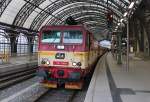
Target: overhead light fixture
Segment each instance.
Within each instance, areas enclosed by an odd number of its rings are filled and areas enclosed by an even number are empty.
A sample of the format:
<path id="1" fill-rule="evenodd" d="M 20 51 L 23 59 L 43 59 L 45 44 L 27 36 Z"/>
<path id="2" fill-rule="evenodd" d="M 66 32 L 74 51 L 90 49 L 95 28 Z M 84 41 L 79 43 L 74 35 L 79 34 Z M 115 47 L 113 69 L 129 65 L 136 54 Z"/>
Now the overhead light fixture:
<path id="1" fill-rule="evenodd" d="M 135 2 L 131 2 L 131 3 L 128 8 L 130 9 L 134 7 Z"/>
<path id="2" fill-rule="evenodd" d="M 135 4 L 139 5 L 142 0 L 137 0 L 136 2 L 135 0 Z"/>
<path id="3" fill-rule="evenodd" d="M 118 25 L 119 27 L 121 23 L 118 23 Z"/>
<path id="4" fill-rule="evenodd" d="M 124 19 L 121 19 L 120 22 L 123 22 Z"/>
<path id="5" fill-rule="evenodd" d="M 129 12 L 125 12 L 123 16 L 126 17 L 128 13 Z"/>

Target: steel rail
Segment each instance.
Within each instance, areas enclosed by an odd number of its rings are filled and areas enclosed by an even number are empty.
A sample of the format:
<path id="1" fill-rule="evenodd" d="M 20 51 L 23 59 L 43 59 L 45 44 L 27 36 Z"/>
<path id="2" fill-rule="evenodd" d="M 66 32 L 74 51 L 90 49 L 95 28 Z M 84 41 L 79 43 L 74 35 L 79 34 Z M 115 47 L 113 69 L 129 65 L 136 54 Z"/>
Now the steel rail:
<path id="1" fill-rule="evenodd" d="M 10 74 L 7 73 L 6 75 L 0 76 L 0 89 L 4 89 L 16 84 L 20 82 L 24 81 L 33 77 L 37 74 L 35 74 L 36 72 L 36 68 L 31 68 L 33 69 L 24 70 L 13 73 L 8 73 Z"/>

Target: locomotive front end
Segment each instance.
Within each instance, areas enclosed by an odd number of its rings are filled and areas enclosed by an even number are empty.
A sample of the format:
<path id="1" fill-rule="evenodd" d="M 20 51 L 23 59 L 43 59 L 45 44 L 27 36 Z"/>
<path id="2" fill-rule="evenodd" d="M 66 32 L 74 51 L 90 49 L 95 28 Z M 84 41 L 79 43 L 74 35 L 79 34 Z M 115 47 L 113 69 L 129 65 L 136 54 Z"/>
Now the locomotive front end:
<path id="1" fill-rule="evenodd" d="M 54 29 L 42 30 L 40 37 L 39 47 L 38 62 L 39 68 L 38 75 L 43 77 L 44 79 L 42 83 L 46 86 L 50 87 L 55 88 L 59 85 L 65 84 L 65 88 L 81 89 L 82 85 L 82 80 L 84 76 L 84 71 L 83 71 L 87 66 L 88 65 L 86 61 L 88 55 L 87 54 L 89 53 L 86 53 L 84 47 L 85 47 L 84 42 L 84 32 L 80 29 L 74 29 L 76 30 L 70 29 L 61 28 L 57 29 Z"/>

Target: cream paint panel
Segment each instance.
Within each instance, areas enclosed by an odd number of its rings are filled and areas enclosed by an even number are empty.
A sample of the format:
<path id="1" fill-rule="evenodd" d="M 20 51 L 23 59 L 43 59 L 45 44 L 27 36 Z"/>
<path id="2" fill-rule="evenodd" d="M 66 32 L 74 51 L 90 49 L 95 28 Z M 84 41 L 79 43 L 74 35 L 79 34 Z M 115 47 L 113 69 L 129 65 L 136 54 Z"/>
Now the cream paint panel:
<path id="1" fill-rule="evenodd" d="M 75 52 L 66 52 L 68 53 L 64 52 L 65 54 L 65 59 L 55 59 L 55 54 L 58 52 L 48 51 L 42 51 L 44 52 L 39 52 L 39 58 L 38 62 L 39 60 L 39 66 L 41 61 L 42 61 L 42 58 L 47 58 L 50 62 L 52 67 L 53 66 L 61 66 L 59 65 L 53 65 L 53 61 L 56 61 L 69 62 L 69 65 L 66 65 L 66 67 L 73 67 L 75 66 L 72 66 L 72 62 L 81 62 L 82 64 L 81 68 L 84 69 L 82 68 L 88 67 L 88 63 L 87 59 L 88 57 L 88 53 L 82 52 L 77 52 L 79 53 Z"/>
<path id="2" fill-rule="evenodd" d="M 23 0 L 12 0 L 8 6 L 5 10 L 0 18 L 0 22 L 3 22 L 8 24 L 12 24 L 17 14 L 21 8 L 25 3 L 25 1 Z"/>

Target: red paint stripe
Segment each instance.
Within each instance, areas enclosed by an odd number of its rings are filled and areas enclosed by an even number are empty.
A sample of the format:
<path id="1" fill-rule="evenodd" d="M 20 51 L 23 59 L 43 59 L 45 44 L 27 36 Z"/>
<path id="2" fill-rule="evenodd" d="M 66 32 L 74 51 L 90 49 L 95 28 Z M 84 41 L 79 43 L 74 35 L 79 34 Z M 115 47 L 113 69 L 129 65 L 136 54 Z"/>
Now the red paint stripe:
<path id="1" fill-rule="evenodd" d="M 53 61 L 53 65 L 69 65 L 69 62 L 56 61 Z"/>

